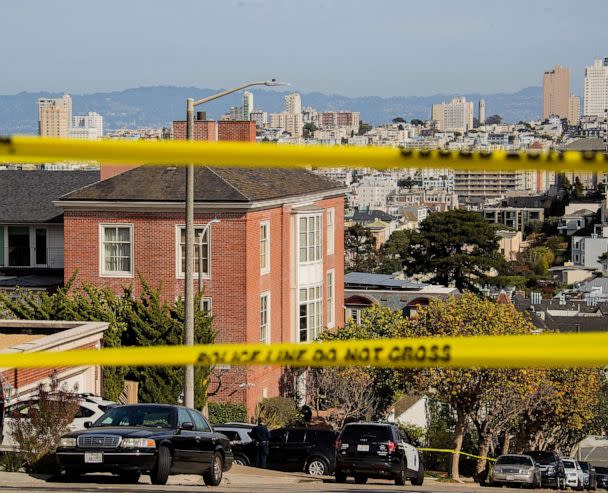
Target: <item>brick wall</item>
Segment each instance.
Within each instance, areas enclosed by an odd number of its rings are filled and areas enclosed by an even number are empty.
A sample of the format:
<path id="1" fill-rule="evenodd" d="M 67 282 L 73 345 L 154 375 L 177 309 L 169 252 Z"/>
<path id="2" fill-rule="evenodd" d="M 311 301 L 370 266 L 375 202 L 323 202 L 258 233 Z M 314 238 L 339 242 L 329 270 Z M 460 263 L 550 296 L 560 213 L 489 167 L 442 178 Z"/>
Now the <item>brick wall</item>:
<path id="1" fill-rule="evenodd" d="M 194 120 L 193 136 L 193 140 L 201 140 L 218 141 L 218 122 L 206 120 Z M 173 138 L 176 140 L 186 140 L 186 123 L 185 119 L 180 121 L 173 121 Z"/>
<path id="2" fill-rule="evenodd" d="M 256 125 L 254 121 L 218 121 L 218 140 L 222 141 L 256 142 Z"/>

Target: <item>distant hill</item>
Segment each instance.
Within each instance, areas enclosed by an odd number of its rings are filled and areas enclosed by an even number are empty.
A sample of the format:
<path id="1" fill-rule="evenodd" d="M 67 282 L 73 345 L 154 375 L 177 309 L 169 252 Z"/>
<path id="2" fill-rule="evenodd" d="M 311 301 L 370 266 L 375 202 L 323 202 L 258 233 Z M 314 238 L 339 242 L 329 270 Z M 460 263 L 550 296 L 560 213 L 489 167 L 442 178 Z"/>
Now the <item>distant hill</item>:
<path id="1" fill-rule="evenodd" d="M 113 92 L 73 95 L 73 114 L 84 114 L 90 110 L 103 115 L 106 129 L 168 126 L 172 120 L 184 118 L 186 97 L 200 98 L 213 94 L 218 90 L 188 87 L 156 86 L 136 88 Z M 431 104 L 450 100 L 454 95 L 448 94 L 420 97 L 352 97 L 315 93 L 302 93 L 303 106 L 311 106 L 319 110 L 348 110 L 359 111 L 364 121 L 374 124 L 386 123 L 399 115 L 409 121 L 415 117 L 423 120 L 430 118 Z M 509 123 L 538 118 L 541 110 L 542 91 L 540 87 L 529 87 L 514 93 L 481 94 L 465 94 L 466 98 L 476 103 L 482 96 L 486 101 L 486 115 L 499 114 Z M 38 132 L 36 100 L 41 97 L 58 97 L 62 94 L 24 92 L 14 95 L 0 95 L 0 134 L 34 134 Z M 269 112 L 282 111 L 284 92 L 260 90 L 254 91 L 255 105 Z M 205 109 L 209 118 L 217 118 L 231 106 L 241 104 L 242 96 L 237 93 L 206 105 Z"/>

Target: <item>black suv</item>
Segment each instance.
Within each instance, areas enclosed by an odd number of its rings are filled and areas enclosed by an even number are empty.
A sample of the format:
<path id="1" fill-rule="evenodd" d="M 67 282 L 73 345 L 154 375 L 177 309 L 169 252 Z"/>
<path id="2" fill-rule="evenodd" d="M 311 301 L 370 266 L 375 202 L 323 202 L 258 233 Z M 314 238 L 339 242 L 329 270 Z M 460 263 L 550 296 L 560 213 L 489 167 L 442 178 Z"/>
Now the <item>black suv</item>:
<path id="1" fill-rule="evenodd" d="M 214 432 L 204 417 L 197 411 L 181 406 L 149 404 L 138 404 L 112 407 L 93 424 L 85 422 L 86 430 L 66 434 L 61 438 L 56 453 L 57 460 L 64 470 L 68 478 L 75 479 L 87 472 L 111 472 L 119 475 L 124 482 L 138 483 L 141 473 L 149 474 L 153 484 L 162 485 L 166 483 L 170 474 L 201 474 L 206 485 L 219 485 L 224 471 L 230 469 L 233 457 L 229 441 L 224 435 Z"/>
<path id="2" fill-rule="evenodd" d="M 603 467 L 595 466 L 596 480 L 597 484 L 597 488 L 602 488 L 608 490 L 608 467 Z"/>
<path id="3" fill-rule="evenodd" d="M 566 489 L 566 475 L 563 463 L 558 453 L 554 451 L 533 451 L 529 450 L 522 453 L 531 457 L 538 464 L 541 470 L 541 474 L 542 486 L 557 489 Z"/>
<path id="4" fill-rule="evenodd" d="M 423 485 L 424 471 L 417 449 L 409 443 L 409 438 L 394 425 L 387 423 L 355 423 L 346 425 L 340 434 L 336 446 L 336 458 L 335 479 L 337 483 L 344 483 L 348 476 L 353 476 L 356 483 L 363 484 L 367 482 L 368 478 L 393 479 L 397 485 L 404 485 L 408 478 L 413 485 Z"/>
<path id="5" fill-rule="evenodd" d="M 267 468 L 286 471 L 302 471 L 315 476 L 329 475 L 333 474 L 335 463 L 335 445 L 338 433 L 332 430 L 308 428 L 280 428 L 272 431 L 269 445 L 270 451 L 267 462 Z"/>

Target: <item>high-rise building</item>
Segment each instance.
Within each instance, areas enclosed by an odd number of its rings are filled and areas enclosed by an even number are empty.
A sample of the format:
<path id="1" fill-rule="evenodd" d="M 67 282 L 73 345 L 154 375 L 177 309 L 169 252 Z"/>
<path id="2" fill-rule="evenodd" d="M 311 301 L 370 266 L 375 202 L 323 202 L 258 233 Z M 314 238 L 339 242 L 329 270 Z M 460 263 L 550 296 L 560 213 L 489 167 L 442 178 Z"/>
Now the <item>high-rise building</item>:
<path id="1" fill-rule="evenodd" d="M 570 68 L 558 65 L 552 70 L 544 72 L 543 83 L 543 92 L 542 115 L 543 120 L 553 116 L 557 116 L 561 118 L 568 118 L 569 108 L 570 84 Z"/>
<path id="2" fill-rule="evenodd" d="M 242 116 L 243 120 L 249 121 L 251 118 L 251 113 L 254 108 L 254 98 L 252 93 L 248 91 L 243 92 L 243 97 Z"/>
<path id="3" fill-rule="evenodd" d="M 608 56 L 603 61 L 600 59 L 596 59 L 593 65 L 585 67 L 584 100 L 584 116 L 595 116 L 599 118 L 603 118 L 608 107 Z"/>
<path id="4" fill-rule="evenodd" d="M 291 93 L 293 94 L 286 95 L 284 99 L 284 104 L 285 112 L 290 113 L 302 113 L 302 107 L 301 98 L 299 93 Z"/>
<path id="5" fill-rule="evenodd" d="M 436 121 L 440 131 L 458 132 L 465 133 L 473 127 L 473 102 L 467 102 L 465 97 L 454 97 L 450 103 L 433 104 L 432 109 L 432 119 Z"/>
<path id="6" fill-rule="evenodd" d="M 486 116 L 485 104 L 485 100 L 484 99 L 480 99 L 479 101 L 478 116 L 479 121 L 479 125 L 481 125 L 485 124 Z"/>
<path id="7" fill-rule="evenodd" d="M 569 99 L 568 124 L 573 125 L 578 125 L 580 122 L 581 105 L 580 96 L 571 95 Z"/>
<path id="8" fill-rule="evenodd" d="M 39 134 L 42 136 L 67 138 L 72 124 L 72 101 L 70 96 L 66 94 L 61 98 L 56 99 L 44 98 L 40 98 L 38 101 L 39 125 Z"/>
<path id="9" fill-rule="evenodd" d="M 95 112 L 90 112 L 86 115 L 82 116 L 74 116 L 72 120 L 72 125 L 69 131 L 69 137 L 72 138 L 87 140 L 97 140 L 103 137 L 103 117 Z"/>

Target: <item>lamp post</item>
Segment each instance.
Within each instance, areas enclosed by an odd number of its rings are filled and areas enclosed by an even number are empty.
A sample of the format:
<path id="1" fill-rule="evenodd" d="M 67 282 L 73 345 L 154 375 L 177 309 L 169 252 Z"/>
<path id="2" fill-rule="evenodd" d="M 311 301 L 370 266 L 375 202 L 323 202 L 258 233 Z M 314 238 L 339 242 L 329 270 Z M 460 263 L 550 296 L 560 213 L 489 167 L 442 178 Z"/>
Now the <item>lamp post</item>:
<path id="1" fill-rule="evenodd" d="M 185 220 L 186 224 L 185 281 L 185 303 L 184 326 L 184 344 L 192 346 L 194 342 L 194 216 L 194 165 L 190 163 L 187 167 L 186 182 L 186 203 Z M 252 86 L 275 86 L 286 85 L 273 79 L 269 81 L 254 82 L 245 84 L 196 101 L 192 98 L 187 98 L 186 123 L 186 140 L 193 140 L 194 120 L 194 108 L 203 104 Z M 194 408 L 194 365 L 187 365 L 185 369 L 184 392 L 184 406 Z"/>
<path id="2" fill-rule="evenodd" d="M 200 301 L 199 310 L 202 311 L 203 309 L 203 301 L 202 297 L 203 289 L 203 240 L 205 236 L 210 229 L 211 225 L 220 222 L 220 219 L 214 218 L 206 224 L 202 231 L 199 235 L 198 248 L 199 257 L 198 268 L 198 285 L 199 295 L 201 296 Z"/>

